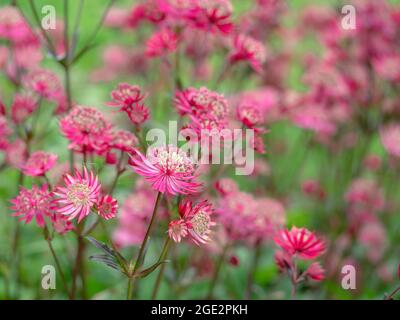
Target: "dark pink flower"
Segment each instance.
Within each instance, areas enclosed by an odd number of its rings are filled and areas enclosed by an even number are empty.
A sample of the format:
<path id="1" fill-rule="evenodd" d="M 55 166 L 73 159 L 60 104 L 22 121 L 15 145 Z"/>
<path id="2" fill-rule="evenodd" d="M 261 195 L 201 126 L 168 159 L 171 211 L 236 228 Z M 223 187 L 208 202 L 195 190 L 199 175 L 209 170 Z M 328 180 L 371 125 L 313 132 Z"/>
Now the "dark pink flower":
<path id="1" fill-rule="evenodd" d="M 237 108 L 237 116 L 239 120 L 243 123 L 243 125 L 249 128 L 254 128 L 254 127 L 262 124 L 264 120 L 264 117 L 262 112 L 258 106 L 250 104 L 240 104 Z"/>
<path id="2" fill-rule="evenodd" d="M 292 268 L 292 260 L 290 255 L 289 255 L 284 251 L 277 250 L 274 255 L 274 259 L 275 263 L 278 268 L 279 272 L 283 272 Z"/>
<path id="3" fill-rule="evenodd" d="M 156 32 L 147 40 L 146 45 L 146 56 L 151 57 L 157 57 L 164 56 L 175 51 L 177 47 L 178 39 L 175 33 L 169 29 L 166 28 Z"/>
<path id="4" fill-rule="evenodd" d="M 317 238 L 315 234 L 307 229 L 303 228 L 292 227 L 290 231 L 286 229 L 278 231 L 276 236 L 274 238 L 276 244 L 278 245 L 290 255 L 297 255 L 301 258 L 306 259 L 313 259 L 321 255 L 325 250 L 325 245 L 323 241 Z"/>
<path id="5" fill-rule="evenodd" d="M 145 178 L 151 184 L 154 189 L 162 193 L 174 195 L 179 194 L 192 194 L 200 191 L 201 184 L 194 181 L 195 165 L 193 160 L 183 151 L 172 145 L 148 149 L 147 158 L 138 151 L 131 157 L 131 164 L 135 172 Z"/>
<path id="6" fill-rule="evenodd" d="M 90 107 L 82 106 L 76 106 L 73 110 L 60 121 L 60 129 L 63 134 L 70 142 L 69 147 L 75 151 L 80 152 L 101 152 L 105 145 L 109 143 L 111 139 L 111 125 L 106 120 L 102 113 Z"/>
<path id="7" fill-rule="evenodd" d="M 57 154 L 47 153 L 43 151 L 37 151 L 32 153 L 25 164 L 21 168 L 24 174 L 30 176 L 42 176 L 54 166 L 58 158 Z"/>
<path id="8" fill-rule="evenodd" d="M 107 220 L 111 219 L 115 217 L 118 209 L 118 203 L 116 199 L 109 195 L 105 195 L 100 197 L 96 205 L 97 211 L 98 214 L 103 218 Z"/>
<path id="9" fill-rule="evenodd" d="M 11 201 L 13 205 L 12 210 L 16 212 L 12 216 L 19 216 L 19 219 L 28 224 L 34 217 L 38 226 L 43 228 L 45 224 L 44 216 L 51 216 L 53 212 L 54 208 L 52 196 L 48 189 L 48 185 L 44 185 L 40 188 L 33 184 L 32 189 L 26 189 L 22 187 L 18 196 Z"/>
<path id="10" fill-rule="evenodd" d="M 186 223 L 184 219 L 180 219 L 178 220 L 174 220 L 169 223 L 168 228 L 168 234 L 171 239 L 175 242 L 177 243 L 181 242 L 182 238 L 185 238 L 188 234 L 188 228 Z"/>
<path id="11" fill-rule="evenodd" d="M 143 104 L 137 103 L 135 103 L 128 107 L 124 110 L 127 114 L 130 120 L 133 124 L 137 126 L 141 125 L 146 122 L 149 118 L 150 114 L 149 109 Z"/>
<path id="12" fill-rule="evenodd" d="M 253 69 L 258 73 L 262 73 L 262 68 L 265 61 L 266 61 L 267 55 L 265 46 L 262 43 L 251 37 L 243 34 L 239 34 L 234 37 L 233 48 L 232 52 L 229 56 L 229 60 L 232 64 L 240 61 L 244 61 L 248 62 Z"/>
<path id="13" fill-rule="evenodd" d="M 58 197 L 55 201 L 58 205 L 57 212 L 66 216 L 68 216 L 68 221 L 78 217 L 78 223 L 89 214 L 94 205 L 97 203 L 99 197 L 101 186 L 97 178 L 91 171 L 89 174 L 85 167 L 83 176 L 77 169 L 74 177 L 69 174 L 65 174 L 64 179 L 65 187 L 58 187 L 54 193 Z"/>

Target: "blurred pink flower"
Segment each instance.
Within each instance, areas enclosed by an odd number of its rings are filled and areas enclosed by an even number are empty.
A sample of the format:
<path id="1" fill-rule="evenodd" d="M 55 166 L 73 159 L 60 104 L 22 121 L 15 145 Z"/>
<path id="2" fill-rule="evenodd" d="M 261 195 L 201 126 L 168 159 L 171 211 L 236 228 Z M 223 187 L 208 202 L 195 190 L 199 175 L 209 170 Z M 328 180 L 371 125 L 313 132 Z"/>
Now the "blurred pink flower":
<path id="1" fill-rule="evenodd" d="M 128 107 L 124 110 L 127 114 L 130 120 L 133 124 L 137 126 L 141 125 L 147 121 L 149 119 L 150 115 L 149 109 L 143 104 L 137 103 L 135 103 Z"/>
<path id="2" fill-rule="evenodd" d="M 135 85 L 131 85 L 127 83 L 119 83 L 116 89 L 111 92 L 111 96 L 113 100 L 107 103 L 108 106 L 117 107 L 121 108 L 121 111 L 125 111 L 125 109 L 129 108 L 134 104 L 141 102 L 146 96 L 142 91 L 140 87 Z"/>
<path id="3" fill-rule="evenodd" d="M 151 183 L 152 187 L 159 192 L 172 195 L 181 194 L 191 194 L 199 192 L 202 185 L 194 181 L 195 166 L 193 161 L 186 153 L 174 146 L 169 145 L 166 146 L 149 149 L 146 157 L 138 151 L 131 156 L 131 164 L 134 171 L 138 174 L 144 177 L 147 181 Z"/>
<path id="4" fill-rule="evenodd" d="M 380 138 L 383 145 L 387 152 L 391 155 L 399 159 L 400 155 L 400 125 L 396 123 L 391 124 L 387 125 L 380 131 Z"/>
<path id="5" fill-rule="evenodd" d="M 133 151 L 138 143 L 138 139 L 134 134 L 129 131 L 125 130 L 117 130 L 112 132 L 111 136 L 112 136 L 110 143 L 110 147 L 119 150 L 129 153 Z"/>
<path id="6" fill-rule="evenodd" d="M 241 61 L 247 61 L 250 65 L 256 72 L 261 73 L 263 72 L 263 65 L 266 60 L 267 56 L 266 48 L 262 43 L 251 37 L 243 34 L 239 34 L 234 37 L 233 45 L 233 49 L 229 56 L 229 60 L 231 64 Z"/>
<path id="7" fill-rule="evenodd" d="M 61 235 L 63 235 L 68 232 L 72 230 L 74 230 L 74 226 L 70 220 L 69 222 L 68 217 L 64 216 L 66 215 L 56 213 L 51 216 L 51 220 L 54 231 Z"/>
<path id="8" fill-rule="evenodd" d="M 97 212 L 101 217 L 107 220 L 114 218 L 116 215 L 118 207 L 118 203 L 116 199 L 109 195 L 102 195 L 98 200 L 95 206 L 96 206 Z"/>
<path id="9" fill-rule="evenodd" d="M 37 106 L 37 102 L 35 98 L 36 97 L 33 97 L 31 93 L 27 92 L 22 92 L 24 93 L 19 93 L 15 94 L 13 102 L 11 106 L 11 112 L 12 120 L 17 124 L 19 124 L 26 120 L 27 116 L 28 117 L 36 110 Z"/>
<path id="10" fill-rule="evenodd" d="M 385 227 L 377 221 L 371 223 L 367 223 L 362 226 L 359 232 L 358 237 L 359 242 L 362 244 L 366 251 L 366 255 L 368 260 L 373 263 L 377 263 L 381 260 L 384 255 L 387 244 L 387 233 Z"/>
<path id="11" fill-rule="evenodd" d="M 54 212 L 54 208 L 52 196 L 49 190 L 47 184 L 40 187 L 33 185 L 31 189 L 26 189 L 22 187 L 21 188 L 18 196 L 11 201 L 13 205 L 11 209 L 16 212 L 12 216 L 18 216 L 20 220 L 25 221 L 25 223 L 29 223 L 34 217 L 38 226 L 43 228 L 45 225 L 44 216 L 50 216 Z"/>
<path id="12" fill-rule="evenodd" d="M 361 178 L 353 180 L 346 193 L 345 197 L 347 202 L 352 205 L 355 205 L 367 210 L 369 212 L 375 212 L 383 209 L 385 202 L 383 191 L 377 184 L 374 180 L 366 179 L 364 178 Z"/>
<path id="13" fill-rule="evenodd" d="M 317 262 L 313 262 L 307 269 L 305 272 L 305 275 L 316 281 L 320 281 L 324 279 L 325 277 L 324 272 L 325 274 L 325 272 L 321 265 Z"/>
<path id="14" fill-rule="evenodd" d="M 175 33 L 169 29 L 165 28 L 154 33 L 152 35 L 146 42 L 146 56 L 151 57 L 157 57 L 164 56 L 175 51 L 177 47 L 178 39 Z"/>
<path id="15" fill-rule="evenodd" d="M 21 168 L 24 174 L 30 176 L 43 176 L 48 171 L 56 164 L 58 157 L 57 155 L 51 153 L 47 153 L 43 151 L 37 151 L 32 153 L 25 164 Z"/>
<path id="16" fill-rule="evenodd" d="M 8 137 L 11 133 L 12 132 L 10 127 L 9 126 L 7 120 L 5 116 L 0 115 L 0 150 L 3 150 L 7 148 L 8 144 Z"/>
<path id="17" fill-rule="evenodd" d="M 377 74 L 384 79 L 390 81 L 396 82 L 400 82 L 400 55 L 398 54 L 392 54 L 394 55 L 385 56 L 377 58 L 373 61 L 373 66 Z"/>
<path id="18" fill-rule="evenodd" d="M 77 169 L 74 177 L 69 174 L 65 174 L 64 179 L 65 187 L 58 187 L 54 193 L 58 197 L 55 201 L 58 206 L 56 210 L 59 213 L 68 216 L 68 221 L 78 217 L 78 223 L 89 214 L 93 206 L 97 203 L 101 188 L 98 178 L 91 171 L 89 174 L 85 167 L 83 176 Z"/>
<path id="19" fill-rule="evenodd" d="M 264 120 L 263 114 L 258 106 L 251 104 L 241 104 L 236 108 L 238 120 L 239 119 L 243 124 L 243 125 L 249 128 L 253 128 L 254 127 L 262 124 Z"/>
<path id="20" fill-rule="evenodd" d="M 35 92 L 41 97 L 49 99 L 53 99 L 59 95 L 63 90 L 60 82 L 58 77 L 52 72 L 48 70 L 42 69 L 34 69 L 24 76 L 23 81 L 24 85 Z"/>
<path id="21" fill-rule="evenodd" d="M 215 183 L 215 187 L 218 193 L 222 196 L 224 196 L 238 192 L 239 189 L 237 183 L 231 179 L 229 178 L 223 178 L 221 179 L 220 179 Z"/>
<path id="22" fill-rule="evenodd" d="M 69 147 L 75 151 L 80 152 L 100 152 L 104 147 L 107 144 L 111 141 L 111 126 L 107 121 L 102 113 L 93 108 L 84 106 L 76 106 L 63 118 L 60 121 L 60 128 L 62 133 L 70 142 Z"/>
<path id="23" fill-rule="evenodd" d="M 27 149 L 26 144 L 22 139 L 18 139 L 10 143 L 9 143 L 5 150 L 6 152 L 6 160 L 7 164 L 15 168 L 19 168 L 26 162 L 27 156 Z"/>
<path id="24" fill-rule="evenodd" d="M 11 41 L 16 44 L 32 42 L 37 40 L 35 36 L 16 7 L 14 6 L 5 6 L 0 9 L 0 38 L 4 38 Z"/>
<path id="25" fill-rule="evenodd" d="M 317 238 L 315 234 L 307 229 L 303 228 L 298 228 L 293 226 L 291 230 L 285 229 L 278 232 L 274 238 L 276 244 L 284 250 L 290 255 L 297 255 L 301 258 L 306 259 L 312 259 L 316 258 L 322 254 L 325 250 L 325 245 L 323 241 Z"/>

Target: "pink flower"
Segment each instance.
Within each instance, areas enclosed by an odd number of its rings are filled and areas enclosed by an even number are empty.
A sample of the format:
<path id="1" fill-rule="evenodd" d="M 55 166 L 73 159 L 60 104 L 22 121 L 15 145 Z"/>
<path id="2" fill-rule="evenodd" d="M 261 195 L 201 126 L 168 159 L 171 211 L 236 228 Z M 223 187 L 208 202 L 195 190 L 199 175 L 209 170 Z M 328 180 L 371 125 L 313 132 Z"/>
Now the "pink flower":
<path id="1" fill-rule="evenodd" d="M 6 152 L 6 160 L 7 164 L 15 168 L 20 168 L 25 162 L 27 158 L 27 150 L 26 143 L 21 139 L 17 139 L 11 143 L 9 143 L 5 150 Z M 0 142 L 1 144 L 1 139 Z"/>
<path id="2" fill-rule="evenodd" d="M 48 70 L 40 69 L 36 69 L 31 71 L 24 77 L 23 82 L 26 87 L 32 90 L 37 93 L 41 97 L 49 99 L 53 99 L 57 97 L 62 91 L 62 87 L 58 77 L 52 72 Z"/>
<path id="3" fill-rule="evenodd" d="M 215 187 L 218 193 L 222 196 L 224 196 L 238 192 L 238 186 L 234 180 L 227 178 L 222 178 L 215 183 Z"/>
<path id="4" fill-rule="evenodd" d="M 211 227 L 215 225 L 215 223 L 211 221 L 212 207 L 207 201 L 202 201 L 195 205 L 190 201 L 186 200 L 180 204 L 178 209 L 181 219 L 171 222 L 168 229 L 169 235 L 175 242 L 180 242 L 182 237 L 183 238 L 187 236 L 197 245 L 204 244 L 210 240 L 209 235 L 211 231 Z"/>
<path id="5" fill-rule="evenodd" d="M 152 187 L 159 192 L 172 195 L 181 194 L 192 194 L 200 191 L 201 184 L 192 180 L 194 179 L 195 167 L 194 162 L 186 153 L 174 146 L 169 145 L 166 146 L 149 149 L 147 158 L 138 151 L 131 157 L 131 165 L 136 173 L 144 177 L 147 181 L 151 183 Z"/>
<path id="6" fill-rule="evenodd" d="M 229 60 L 231 64 L 241 61 L 247 61 L 254 70 L 259 73 L 262 73 L 262 67 L 267 57 L 266 49 L 262 43 L 251 37 L 243 34 L 239 34 L 234 37 L 233 47 L 234 47 L 229 57 Z"/>
<path id="7" fill-rule="evenodd" d="M 118 207 L 118 203 L 116 199 L 109 195 L 105 195 L 100 197 L 96 205 L 97 211 L 100 216 L 107 220 L 108 220 L 115 217 L 117 212 Z"/>
<path id="8" fill-rule="evenodd" d="M 168 234 L 169 236 L 173 241 L 178 243 L 181 242 L 182 238 L 185 238 L 188 234 L 188 228 L 186 222 L 182 219 L 178 219 L 180 220 L 174 220 L 169 223 L 168 228 Z"/>
<path id="9" fill-rule="evenodd" d="M 383 190 L 379 187 L 375 181 L 363 178 L 361 178 L 353 181 L 347 191 L 345 197 L 347 202 L 353 206 L 365 209 L 370 212 L 373 211 L 378 211 L 383 209 L 385 203 Z"/>
<path id="10" fill-rule="evenodd" d="M 255 236 L 257 240 L 262 239 L 269 239 L 277 229 L 282 227 L 286 222 L 286 216 L 285 209 L 282 203 L 276 199 L 270 198 L 262 198 L 256 199 L 256 211 L 255 218 L 253 224 L 253 236 Z"/>
<path id="11" fill-rule="evenodd" d="M 325 250 L 325 246 L 324 242 L 316 237 L 314 233 L 304 228 L 291 227 L 293 228 L 289 231 L 288 229 L 278 231 L 277 235 L 274 238 L 276 244 L 278 245 L 290 255 L 297 255 L 301 258 L 306 259 L 313 259 L 321 255 Z"/>
<path id="12" fill-rule="evenodd" d="M 147 40 L 146 45 L 146 56 L 151 57 L 157 57 L 164 56 L 175 51 L 177 47 L 178 39 L 175 33 L 169 29 L 166 28 L 156 32 Z"/>
<path id="13" fill-rule="evenodd" d="M 324 279 L 325 277 L 324 272 L 325 274 L 325 272 L 321 265 L 317 262 L 313 262 L 307 269 L 305 272 L 305 275 L 316 281 L 320 281 Z"/>
<path id="14" fill-rule="evenodd" d="M 36 220 L 36 222 L 39 227 L 44 227 L 45 223 L 44 216 L 50 216 L 53 212 L 54 208 L 52 196 L 48 190 L 48 186 L 44 185 L 40 188 L 33 184 L 32 189 L 26 189 L 22 187 L 18 196 L 11 201 L 13 205 L 12 210 L 16 212 L 12 216 L 19 216 L 21 220 L 26 222 L 24 223 L 29 223 L 34 217 Z"/>
<path id="15" fill-rule="evenodd" d="M 279 251 L 276 251 L 274 255 L 274 259 L 275 263 L 278 268 L 279 272 L 283 272 L 292 268 L 292 261 L 291 256 L 289 256 L 286 252 L 278 250 Z"/>
<path id="16" fill-rule="evenodd" d="M 11 130 L 9 126 L 8 125 L 7 119 L 4 116 L 0 115 L 0 150 L 5 149 L 8 145 L 8 137 L 11 133 Z"/>
<path id="17" fill-rule="evenodd" d="M 111 96 L 113 101 L 107 103 L 108 106 L 119 107 L 123 111 L 128 108 L 131 108 L 132 105 L 140 102 L 147 96 L 143 94 L 140 87 L 135 85 L 131 85 L 127 83 L 119 83 L 116 89 L 111 92 Z"/>
<path id="18" fill-rule="evenodd" d="M 67 173 L 64 178 L 65 187 L 58 187 L 54 193 L 58 197 L 55 201 L 58 205 L 57 212 L 66 216 L 68 216 L 68 221 L 78 217 L 78 223 L 89 214 L 93 206 L 97 203 L 101 187 L 97 177 L 90 171 L 90 175 L 85 167 L 83 177 L 77 169 L 74 177 Z"/>
<path id="19" fill-rule="evenodd" d="M 373 61 L 373 66 L 377 74 L 384 79 L 390 81 L 396 82 L 400 82 L 400 55 L 398 54 L 394 54 L 389 56 L 380 57 Z"/>
<path id="20" fill-rule="evenodd" d="M 14 97 L 13 103 L 11 106 L 11 112 L 12 120 L 17 124 L 19 124 L 26 120 L 27 116 L 28 117 L 36 110 L 37 106 L 37 102 L 35 98 L 29 93 L 25 93 L 19 94 L 17 93 Z"/>
<path id="21" fill-rule="evenodd" d="M 254 105 L 240 104 L 237 109 L 237 116 L 238 118 L 243 124 L 244 125 L 249 128 L 253 128 L 258 125 L 260 125 L 263 123 L 264 119 L 263 115 L 259 107 Z"/>
<path id="22" fill-rule="evenodd" d="M 0 38 L 5 38 L 17 44 L 25 43 L 34 41 L 38 41 L 34 35 L 16 7 L 12 6 L 5 6 L 0 9 Z"/>
<path id="23" fill-rule="evenodd" d="M 137 126 L 141 125 L 148 120 L 150 115 L 149 110 L 144 104 L 135 103 L 128 107 L 124 110 L 127 114 L 130 120 L 133 124 Z"/>
<path id="24" fill-rule="evenodd" d="M 380 132 L 380 138 L 383 145 L 386 151 L 391 155 L 399 159 L 400 155 L 400 125 L 396 123 L 397 124 L 390 124 L 385 126 Z"/>
<path id="25" fill-rule="evenodd" d="M 51 220 L 54 231 L 61 235 L 63 235 L 68 232 L 74 229 L 74 226 L 71 221 L 69 221 L 67 217 L 65 215 L 56 213 L 51 216 Z"/>
<path id="26" fill-rule="evenodd" d="M 70 142 L 69 147 L 75 151 L 80 152 L 101 152 L 105 145 L 108 144 L 111 139 L 111 125 L 106 120 L 101 112 L 90 107 L 82 106 L 76 106 L 71 112 L 60 121 L 60 129 L 63 134 Z"/>
<path id="27" fill-rule="evenodd" d="M 133 152 L 135 148 L 135 147 L 138 143 L 138 138 L 132 133 L 128 131 L 124 130 L 117 130 L 112 132 L 112 136 L 110 144 L 110 147 L 119 150 L 126 152 Z"/>
<path id="28" fill-rule="evenodd" d="M 32 153 L 28 160 L 21 168 L 24 174 L 30 176 L 42 176 L 54 166 L 58 158 L 58 156 L 54 154 L 41 151 L 37 151 Z"/>
<path id="29" fill-rule="evenodd" d="M 228 0 L 202 0 L 193 3 L 197 4 L 189 11 L 187 16 L 195 27 L 208 32 L 220 32 L 223 34 L 229 34 L 233 28 L 233 24 L 231 20 L 231 16 L 233 11 L 231 2 Z"/>

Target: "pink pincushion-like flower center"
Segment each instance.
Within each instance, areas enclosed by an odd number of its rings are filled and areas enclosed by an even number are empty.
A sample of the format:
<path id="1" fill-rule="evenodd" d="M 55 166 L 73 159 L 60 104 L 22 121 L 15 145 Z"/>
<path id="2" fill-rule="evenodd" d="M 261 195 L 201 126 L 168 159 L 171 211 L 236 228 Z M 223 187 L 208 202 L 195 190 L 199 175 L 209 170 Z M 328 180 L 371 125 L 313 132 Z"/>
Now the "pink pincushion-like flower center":
<path id="1" fill-rule="evenodd" d="M 76 206 L 84 206 L 90 204 L 90 190 L 89 186 L 85 183 L 77 183 L 70 185 L 68 189 L 67 196 L 68 200 L 74 204 Z"/>
<path id="2" fill-rule="evenodd" d="M 88 132 L 97 133 L 101 133 L 107 128 L 107 124 L 102 114 L 94 109 L 88 108 L 78 108 L 76 112 L 71 114 L 71 122 L 79 128 L 83 132 L 90 133 Z"/>
<path id="3" fill-rule="evenodd" d="M 151 159 L 152 163 L 157 165 L 162 168 L 165 173 L 168 174 L 178 173 L 191 174 L 194 172 L 194 168 L 193 161 L 187 156 L 185 152 L 181 151 L 176 148 L 167 147 L 163 147 L 156 150 L 152 155 Z"/>

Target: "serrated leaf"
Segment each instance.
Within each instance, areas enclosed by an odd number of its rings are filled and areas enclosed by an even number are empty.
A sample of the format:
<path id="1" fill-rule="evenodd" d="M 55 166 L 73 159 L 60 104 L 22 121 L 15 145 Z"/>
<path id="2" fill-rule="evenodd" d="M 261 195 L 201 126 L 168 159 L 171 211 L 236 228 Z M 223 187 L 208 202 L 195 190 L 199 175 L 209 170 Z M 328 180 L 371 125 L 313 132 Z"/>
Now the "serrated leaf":
<path id="1" fill-rule="evenodd" d="M 153 265 L 150 267 L 146 269 L 136 273 L 133 277 L 136 278 L 143 278 L 147 276 L 157 269 L 159 266 L 165 263 L 167 263 L 170 261 L 168 260 L 165 260 L 158 262 Z"/>

